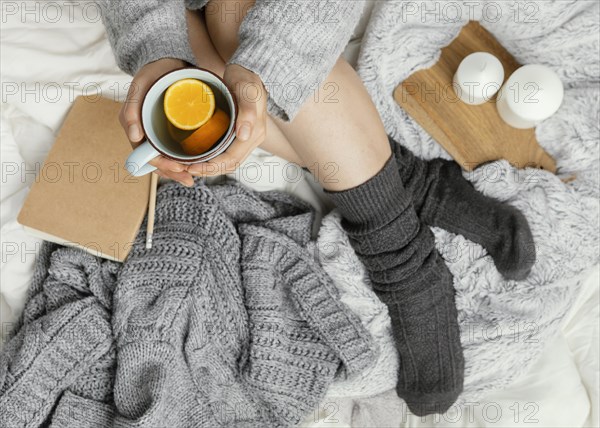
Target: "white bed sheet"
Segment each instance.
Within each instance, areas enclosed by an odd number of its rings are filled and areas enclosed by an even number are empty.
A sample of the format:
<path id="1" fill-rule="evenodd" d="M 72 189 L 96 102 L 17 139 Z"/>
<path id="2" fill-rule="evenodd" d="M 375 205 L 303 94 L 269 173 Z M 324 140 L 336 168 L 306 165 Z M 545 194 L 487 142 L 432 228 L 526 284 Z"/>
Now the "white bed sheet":
<path id="1" fill-rule="evenodd" d="M 130 79 L 117 69 L 95 6 L 89 1 L 66 2 L 2 2 L 1 45 L 2 108 L 0 129 L 2 176 L 0 187 L 0 242 L 1 248 L 0 279 L 0 335 L 4 336 L 11 328 L 23 305 L 40 241 L 27 235 L 16 221 L 17 214 L 35 177 L 74 98 L 79 95 L 99 93 L 110 98 L 123 99 Z M 372 426 L 375 420 L 381 425 L 381 412 L 387 410 L 391 426 L 562 426 L 567 427 L 598 426 L 599 373 L 598 368 L 598 288 L 600 280 L 597 266 L 588 276 L 580 300 L 564 324 L 562 332 L 535 367 L 508 390 L 495 392 L 453 422 L 451 417 L 421 419 L 406 415 L 399 399 L 391 392 L 376 406 L 370 406 L 370 398 L 340 397 L 337 416 L 307 421 L 306 426 Z M 290 192 L 309 202 L 321 213 L 327 210 L 327 203 L 314 184 L 291 165 L 265 152 L 257 150 L 236 175 L 241 181 L 258 190 L 277 189 Z M 354 57 L 359 40 L 355 40 L 349 51 L 349 58 Z M 500 408 L 502 416 L 498 419 L 493 411 Z"/>

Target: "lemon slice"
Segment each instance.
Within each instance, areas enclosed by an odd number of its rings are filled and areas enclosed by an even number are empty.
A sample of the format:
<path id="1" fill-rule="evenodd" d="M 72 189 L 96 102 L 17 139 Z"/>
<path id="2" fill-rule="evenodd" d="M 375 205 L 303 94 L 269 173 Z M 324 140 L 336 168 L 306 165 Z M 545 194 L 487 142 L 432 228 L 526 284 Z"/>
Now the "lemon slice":
<path id="1" fill-rule="evenodd" d="M 210 86 L 200 80 L 194 79 L 186 79 L 175 82 L 167 89 L 164 99 L 164 111 L 167 118 L 171 124 L 180 129 L 185 130 L 193 130 L 197 129 L 203 125 L 213 116 L 215 109 L 215 99 L 214 94 Z"/>

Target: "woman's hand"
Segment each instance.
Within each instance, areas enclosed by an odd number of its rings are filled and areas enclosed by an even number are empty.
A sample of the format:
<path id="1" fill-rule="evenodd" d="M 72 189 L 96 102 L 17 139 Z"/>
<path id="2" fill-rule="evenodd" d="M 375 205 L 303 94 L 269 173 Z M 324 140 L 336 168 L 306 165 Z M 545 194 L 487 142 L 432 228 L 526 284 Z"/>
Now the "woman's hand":
<path id="1" fill-rule="evenodd" d="M 125 104 L 120 113 L 120 122 L 124 129 L 132 146 L 137 147 L 145 138 L 141 124 L 141 110 L 144 97 L 150 88 L 160 77 L 169 72 L 187 65 L 184 61 L 176 59 L 164 58 L 148 64 L 141 68 L 132 81 Z M 188 187 L 193 185 L 193 177 L 187 170 L 187 166 L 161 156 L 158 156 L 148 163 L 159 169 L 155 172 L 161 176 L 173 179 Z"/>
<path id="2" fill-rule="evenodd" d="M 224 153 L 207 162 L 192 165 L 187 169 L 192 175 L 203 176 L 212 176 L 221 175 L 233 172 L 248 156 L 251 152 L 263 142 L 266 136 L 267 110 L 267 92 L 259 76 L 251 71 L 236 64 L 230 64 L 226 66 L 223 79 L 237 101 L 238 109 L 238 115 L 235 127 L 236 131 L 236 139 Z"/>

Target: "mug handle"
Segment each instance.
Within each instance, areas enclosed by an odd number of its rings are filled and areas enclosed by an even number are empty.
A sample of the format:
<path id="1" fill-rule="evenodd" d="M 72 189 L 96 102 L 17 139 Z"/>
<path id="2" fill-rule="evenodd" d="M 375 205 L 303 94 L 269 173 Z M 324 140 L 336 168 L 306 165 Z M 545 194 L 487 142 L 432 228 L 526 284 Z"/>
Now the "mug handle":
<path id="1" fill-rule="evenodd" d="M 146 140 L 141 144 L 129 155 L 126 161 L 125 166 L 128 172 L 135 177 L 140 177 L 156 170 L 157 168 L 147 163 L 161 154 Z"/>

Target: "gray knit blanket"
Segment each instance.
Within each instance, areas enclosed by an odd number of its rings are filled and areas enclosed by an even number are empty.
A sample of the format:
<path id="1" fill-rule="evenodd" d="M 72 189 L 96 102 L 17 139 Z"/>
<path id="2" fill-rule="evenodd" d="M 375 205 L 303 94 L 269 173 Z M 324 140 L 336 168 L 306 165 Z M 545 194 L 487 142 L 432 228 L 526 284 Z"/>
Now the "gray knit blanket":
<path id="1" fill-rule="evenodd" d="M 420 2 L 390 0 L 377 2 L 363 41 L 358 69 L 392 137 L 422 158 L 451 157 L 395 103 L 392 94 L 397 85 L 416 70 L 429 67 L 438 60 L 441 48 L 449 44 L 471 16 L 485 27 L 523 64 L 537 63 L 547 65 L 557 72 L 565 86 L 565 100 L 559 112 L 536 128 L 537 141 L 558 161 L 558 175 L 535 169 L 516 170 L 505 161 L 497 161 L 465 175 L 479 191 L 516 206 L 525 214 L 533 230 L 538 256 L 530 278 L 519 282 L 503 280 L 483 247 L 440 229 L 434 229 L 438 248 L 454 275 L 466 363 L 465 386 L 461 401 L 478 401 L 493 390 L 507 386 L 528 370 L 558 332 L 561 321 L 573 303 L 585 272 L 600 261 L 599 219 L 600 175 L 600 70 L 599 55 L 600 11 L 598 1 L 483 2 Z M 373 395 L 394 387 L 394 377 L 388 374 L 399 367 L 391 339 L 386 312 L 369 289 L 368 280 L 339 224 L 339 217 L 334 214 L 325 219 L 320 233 L 321 261 L 342 292 L 342 299 L 359 314 L 374 336 L 381 351 L 377 363 L 358 378 L 337 381 L 330 389 L 328 396 Z M 575 174 L 575 180 L 567 183 L 560 180 Z M 461 13 L 460 19 L 453 23 L 458 9 Z"/>
<path id="2" fill-rule="evenodd" d="M 233 183 L 207 187 L 198 181 L 193 189 L 170 183 L 159 188 L 153 249 L 145 249 L 145 228 L 140 232 L 124 265 L 94 257 L 80 250 L 46 243 L 42 248 L 20 324 L 0 357 L 0 427 L 173 427 L 184 428 L 226 426 L 263 427 L 295 425 L 318 404 L 336 375 L 360 372 L 375 359 L 370 336 L 355 315 L 339 299 L 337 289 L 316 260 L 314 241 L 310 241 L 313 214 L 306 204 L 278 192 L 255 193 Z"/>

